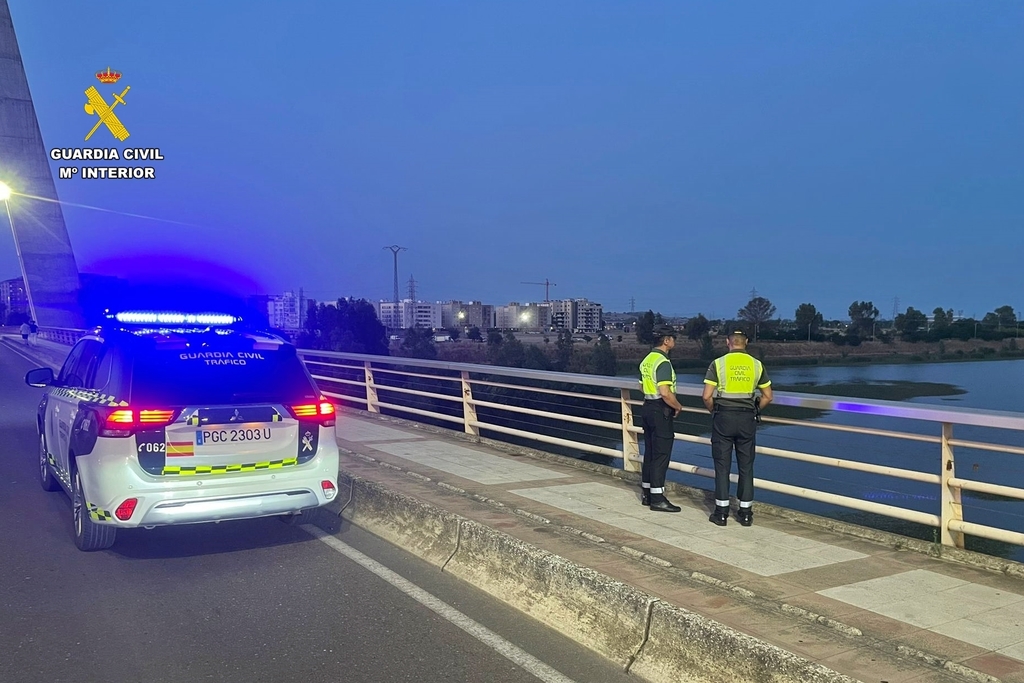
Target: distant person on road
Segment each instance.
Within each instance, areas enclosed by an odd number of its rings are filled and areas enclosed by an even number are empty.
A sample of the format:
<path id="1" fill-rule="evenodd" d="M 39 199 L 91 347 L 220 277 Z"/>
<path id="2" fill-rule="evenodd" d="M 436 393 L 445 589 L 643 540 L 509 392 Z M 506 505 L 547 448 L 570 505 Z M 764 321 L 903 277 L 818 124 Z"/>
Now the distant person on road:
<path id="1" fill-rule="evenodd" d="M 746 352 L 747 336 L 742 330 L 736 330 L 728 336 L 728 353 L 711 362 L 704 380 L 703 403 L 713 416 L 711 442 L 715 473 L 715 486 L 716 508 L 708 520 L 719 526 L 726 526 L 730 502 L 730 476 L 733 450 L 735 449 L 739 479 L 736 494 L 740 504 L 735 518 L 744 526 L 752 526 L 753 479 L 756 427 L 761 409 L 771 403 L 773 396 L 770 379 L 762 363 Z"/>
<path id="2" fill-rule="evenodd" d="M 672 503 L 664 496 L 664 487 L 674 441 L 674 419 L 682 409 L 676 394 L 676 375 L 668 354 L 674 348 L 677 332 L 670 326 L 661 326 L 655 330 L 657 345 L 644 359 L 640 366 L 641 381 L 645 398 L 642 413 L 642 423 L 645 447 L 642 466 L 642 488 L 641 503 L 653 511 L 678 512 L 682 509 Z"/>
<path id="3" fill-rule="evenodd" d="M 34 345 L 36 341 L 38 332 L 38 326 L 34 320 L 29 320 L 29 332 L 30 330 L 29 343 L 30 345 Z"/>
<path id="4" fill-rule="evenodd" d="M 24 322 L 20 327 L 20 332 L 24 342 L 27 344 L 29 341 L 29 336 L 31 332 L 31 328 L 28 322 Z"/>

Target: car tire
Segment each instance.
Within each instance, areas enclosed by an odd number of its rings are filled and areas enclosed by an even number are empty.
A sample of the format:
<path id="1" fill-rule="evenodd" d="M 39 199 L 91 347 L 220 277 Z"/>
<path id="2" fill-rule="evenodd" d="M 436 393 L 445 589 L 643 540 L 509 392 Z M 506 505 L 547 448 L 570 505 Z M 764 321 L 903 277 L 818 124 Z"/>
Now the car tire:
<path id="1" fill-rule="evenodd" d="M 60 485 L 55 476 L 49 461 L 44 436 L 40 432 L 39 439 L 39 478 L 40 484 L 43 490 L 49 492 L 53 492 L 60 489 Z"/>
<path id="2" fill-rule="evenodd" d="M 75 544 L 78 549 L 87 552 L 106 549 L 112 546 L 116 539 L 116 528 L 112 526 L 96 524 L 91 518 L 86 507 L 86 501 L 79 473 L 76 467 L 72 475 L 72 501 Z"/>

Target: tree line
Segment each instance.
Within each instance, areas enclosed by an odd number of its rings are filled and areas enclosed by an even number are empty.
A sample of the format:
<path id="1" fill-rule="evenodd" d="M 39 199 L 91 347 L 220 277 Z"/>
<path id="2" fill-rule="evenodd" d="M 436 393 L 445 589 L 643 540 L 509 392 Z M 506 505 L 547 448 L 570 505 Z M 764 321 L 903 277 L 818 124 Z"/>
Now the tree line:
<path id="1" fill-rule="evenodd" d="M 783 320 L 776 316 L 777 309 L 767 298 L 756 296 L 737 312 L 735 320 L 715 321 L 723 331 L 734 323 L 742 323 L 752 340 L 831 341 L 838 344 L 856 345 L 866 338 L 888 342 L 898 339 L 908 342 L 979 338 L 985 340 L 999 340 L 1020 335 L 1020 323 L 1012 306 L 1000 306 L 980 319 L 959 317 L 949 308 L 936 307 L 930 316 L 910 306 L 892 320 L 880 321 L 878 308 L 870 301 L 854 301 L 849 306 L 846 319 L 827 321 L 812 303 L 803 303 L 796 307 L 792 320 Z M 711 333 L 714 326 L 702 313 L 688 319 L 683 330 L 687 337 L 701 343 L 702 354 L 712 358 Z M 648 310 L 636 320 L 636 338 L 639 343 L 654 344 L 654 328 L 665 321 L 661 314 Z"/>

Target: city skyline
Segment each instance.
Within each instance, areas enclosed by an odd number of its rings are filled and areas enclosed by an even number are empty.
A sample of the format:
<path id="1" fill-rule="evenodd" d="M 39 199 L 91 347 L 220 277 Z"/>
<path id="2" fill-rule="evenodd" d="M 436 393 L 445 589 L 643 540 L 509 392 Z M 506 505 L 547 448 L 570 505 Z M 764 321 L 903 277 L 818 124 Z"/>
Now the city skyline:
<path id="1" fill-rule="evenodd" d="M 669 315 L 734 316 L 754 287 L 786 317 L 807 301 L 831 319 L 843 319 L 851 301 L 867 300 L 890 318 L 893 299 L 927 312 L 938 305 L 978 317 L 1004 304 L 1021 309 L 1024 201 L 1018 168 L 1024 145 L 1023 45 L 1015 38 L 1024 22 L 1024 6 L 998 5 L 981 14 L 966 6 L 893 3 L 719 7 L 666 2 L 628 8 L 612 5 L 423 8 L 415 3 L 384 7 L 337 7 L 310 1 L 293 3 L 284 15 L 271 3 L 235 3 L 134 6 L 119 0 L 97 8 L 63 0 L 46 4 L 10 1 L 46 148 L 160 148 L 155 180 L 56 180 L 80 270 L 127 277 L 144 266 L 171 279 L 227 273 L 219 282 L 237 290 L 275 292 L 301 287 L 321 301 L 347 293 L 373 300 L 392 296 L 392 258 L 380 245 L 401 243 L 400 284 L 413 273 L 428 300 L 539 301 L 541 288 L 524 282 L 554 281 L 551 298 L 589 297 L 610 311 L 653 310 Z M 133 94 L 124 109 L 132 136 L 122 145 L 103 131 L 84 144 L 82 93 L 107 66 L 122 73 Z M 6 229 L 0 239 L 0 269 L 17 273 L 13 244 Z M 667 273 L 650 277 L 653 242 Z M 113 46 L 88 38 L 105 31 L 126 37 Z M 271 34 L 277 39 L 266 44 L 245 37 Z M 301 127 L 281 125 L 290 116 L 301 117 Z"/>

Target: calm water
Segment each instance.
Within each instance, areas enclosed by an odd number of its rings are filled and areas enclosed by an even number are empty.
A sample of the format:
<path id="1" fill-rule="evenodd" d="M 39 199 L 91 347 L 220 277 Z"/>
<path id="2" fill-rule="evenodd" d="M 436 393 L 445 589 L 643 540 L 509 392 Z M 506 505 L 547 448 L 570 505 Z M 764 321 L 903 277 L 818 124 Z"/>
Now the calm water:
<path id="1" fill-rule="evenodd" d="M 865 390 L 878 393 L 874 398 L 930 404 L 950 408 L 975 408 L 1024 413 L 1024 360 L 953 363 L 779 368 L 770 373 L 775 386 L 811 385 L 826 388 L 829 394 L 862 396 Z M 938 486 L 819 466 L 759 454 L 755 467 L 756 477 L 932 513 L 938 513 Z M 763 425 L 758 432 L 758 445 L 938 473 L 940 462 L 939 445 L 797 427 Z M 958 476 L 1005 485 L 1024 486 L 1024 456 L 993 453 L 970 449 L 956 449 L 956 467 Z M 859 513 L 798 498 L 758 490 L 756 499 L 933 540 L 933 531 L 881 517 Z M 1024 502 L 966 494 L 963 499 L 965 520 L 1024 532 Z M 939 435 L 940 425 L 933 423 L 832 412 L 809 416 L 816 421 Z M 970 427 L 954 427 L 955 438 L 1024 446 L 1024 432 Z M 709 447 L 676 442 L 673 459 L 712 468 Z M 1024 548 L 969 539 L 967 547 L 1024 561 Z M 707 418 L 682 414 L 679 422 L 689 423 L 688 431 L 707 433 Z M 678 474 L 679 480 L 705 489 L 710 488 L 710 479 Z M 700 383 L 703 374 L 679 374 L 680 383 Z M 962 391 L 956 395 L 924 395 L 953 391 Z M 779 411 L 771 406 L 765 414 Z"/>

